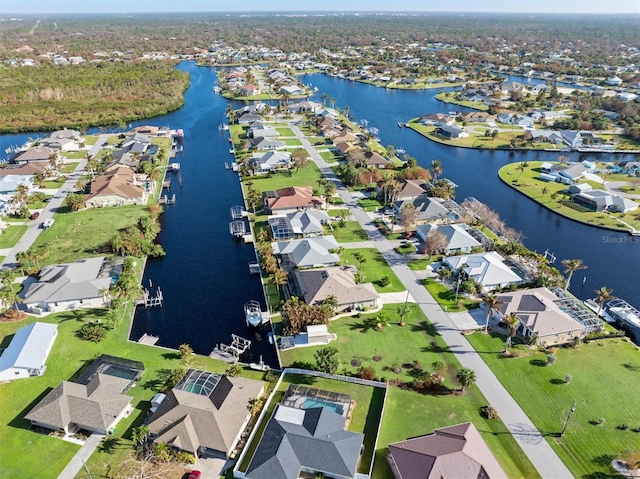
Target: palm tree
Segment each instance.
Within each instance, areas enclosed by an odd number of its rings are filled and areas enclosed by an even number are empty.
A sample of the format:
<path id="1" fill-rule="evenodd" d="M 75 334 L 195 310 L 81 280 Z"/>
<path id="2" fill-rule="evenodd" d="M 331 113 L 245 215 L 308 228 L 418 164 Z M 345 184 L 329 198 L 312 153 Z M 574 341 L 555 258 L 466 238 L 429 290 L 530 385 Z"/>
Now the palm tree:
<path id="1" fill-rule="evenodd" d="M 503 303 L 495 294 L 490 293 L 485 295 L 483 299 L 483 303 L 487 306 L 487 314 L 485 324 L 485 332 L 488 332 L 488 327 L 490 316 L 495 312 L 499 311 L 500 307 Z"/>
<path id="2" fill-rule="evenodd" d="M 431 162 L 432 170 L 433 184 L 434 184 L 438 177 L 438 176 L 442 174 L 443 170 L 440 159 L 436 159 Z"/>
<path id="3" fill-rule="evenodd" d="M 337 188 L 335 184 L 332 182 L 327 182 L 324 186 L 325 193 L 324 194 L 325 198 L 325 202 L 327 205 L 329 204 L 331 199 L 335 194 L 337 192 Z"/>
<path id="4" fill-rule="evenodd" d="M 510 347 L 512 342 L 512 338 L 515 336 L 517 327 L 519 323 L 519 320 L 517 316 L 517 313 L 513 312 L 504 318 L 503 320 L 509 328 L 509 330 L 505 344 L 505 351 Z"/>
<path id="5" fill-rule="evenodd" d="M 255 416 L 258 415 L 263 406 L 264 402 L 264 399 L 259 397 L 256 397 L 249 399 L 247 406 L 247 407 L 250 412 L 251 416 Z"/>
<path id="6" fill-rule="evenodd" d="M 462 390 L 470 386 L 475 383 L 477 378 L 475 372 L 471 369 L 467 368 L 463 368 L 458 371 L 456 378 L 459 383 L 460 383 Z"/>
<path id="7" fill-rule="evenodd" d="M 520 172 L 516 181 L 518 184 L 520 181 L 520 179 L 526 168 L 527 164 L 526 162 L 522 162 L 520 163 L 519 163 L 516 169 Z"/>
<path id="8" fill-rule="evenodd" d="M 276 269 L 273 273 L 272 276 L 272 280 L 274 284 L 275 284 L 277 288 L 278 294 L 280 294 L 280 286 L 287 284 L 287 272 L 284 271 L 280 269 Z"/>
<path id="9" fill-rule="evenodd" d="M 146 440 L 150 434 L 150 428 L 146 425 L 142 425 L 133 429 L 131 437 L 132 441 L 138 446 L 143 445 Z"/>
<path id="10" fill-rule="evenodd" d="M 596 291 L 596 299 L 599 304 L 599 308 L 597 313 L 599 317 L 600 316 L 604 303 L 609 300 L 615 298 L 612 294 L 613 290 L 612 289 L 608 289 L 604 286 L 597 290 Z"/>
<path id="11" fill-rule="evenodd" d="M 565 285 L 565 290 L 568 290 L 572 277 L 575 271 L 588 268 L 587 266 L 582 264 L 582 260 L 578 259 L 567 259 L 562 261 L 562 263 L 565 268 L 565 273 L 569 273 Z"/>
<path id="12" fill-rule="evenodd" d="M 389 325 L 389 319 L 387 315 L 384 311 L 380 311 L 376 316 L 376 320 L 377 328 L 380 330 L 384 329 L 385 327 Z"/>
<path id="13" fill-rule="evenodd" d="M 400 318 L 399 326 L 404 327 L 406 324 L 404 320 L 406 316 L 410 311 L 410 309 L 407 303 L 405 302 L 402 306 L 398 307 L 397 311 Z"/>
<path id="14" fill-rule="evenodd" d="M 327 93 L 323 93 L 321 96 L 321 98 L 323 106 L 325 106 L 327 101 L 328 95 Z"/>
<path id="15" fill-rule="evenodd" d="M 335 104 L 336 100 L 334 97 L 331 97 L 329 100 L 329 104 L 330 108 L 333 108 Z"/>

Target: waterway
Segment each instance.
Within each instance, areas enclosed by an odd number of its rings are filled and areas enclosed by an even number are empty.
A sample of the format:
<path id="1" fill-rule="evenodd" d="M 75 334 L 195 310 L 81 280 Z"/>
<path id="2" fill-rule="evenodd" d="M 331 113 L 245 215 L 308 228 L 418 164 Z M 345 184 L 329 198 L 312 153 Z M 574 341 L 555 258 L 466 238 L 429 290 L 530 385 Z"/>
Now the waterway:
<path id="1" fill-rule="evenodd" d="M 595 290 L 603 286 L 613 289 L 614 295 L 640 307 L 640 238 L 581 224 L 564 218 L 530 200 L 500 181 L 497 172 L 506 163 L 537 160 L 556 161 L 560 154 L 549 152 L 517 152 L 455 148 L 433 142 L 407 128 L 399 128 L 397 124 L 428 113 L 472 110 L 436 100 L 435 95 L 444 89 L 426 90 L 409 90 L 385 89 L 320 74 L 305 75 L 302 81 L 320 89 L 315 97 L 318 102 L 322 93 L 336 99 L 335 106 L 342 109 L 347 106 L 357 122 L 365 118 L 370 126 L 377 127 L 382 144 L 404 149 L 408 155 L 415 157 L 421 166 L 429 168 L 433 159 L 441 159 L 444 175 L 458 185 L 457 200 L 472 196 L 496 210 L 509 226 L 523 233 L 525 246 L 542 253 L 547 250 L 556 256 L 555 266 L 562 270 L 562 259 L 582 259 L 588 269 L 576 271 L 569 290 L 582 300 L 595 296 Z M 640 155 L 604 155 L 569 153 L 569 157 L 574 160 L 582 159 L 604 161 L 638 159 Z M 527 77 L 507 76 L 510 81 L 527 82 Z M 532 85 L 543 81 L 531 78 Z"/>

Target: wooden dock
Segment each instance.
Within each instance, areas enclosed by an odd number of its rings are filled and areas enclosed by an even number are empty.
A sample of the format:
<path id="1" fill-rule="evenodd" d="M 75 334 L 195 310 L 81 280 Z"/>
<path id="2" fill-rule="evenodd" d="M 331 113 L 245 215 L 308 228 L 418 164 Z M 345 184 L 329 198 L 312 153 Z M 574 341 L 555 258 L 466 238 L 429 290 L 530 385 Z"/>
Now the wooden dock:
<path id="1" fill-rule="evenodd" d="M 157 336 L 150 335 L 146 333 L 143 334 L 143 335 L 137 342 L 141 344 L 150 345 L 154 345 L 159 341 L 159 337 Z"/>
<path id="2" fill-rule="evenodd" d="M 232 334 L 232 343 L 228 345 L 221 343 L 214 348 L 209 357 L 222 360 L 228 363 L 234 364 L 238 362 L 240 356 L 250 347 L 251 341 L 234 334 Z"/>

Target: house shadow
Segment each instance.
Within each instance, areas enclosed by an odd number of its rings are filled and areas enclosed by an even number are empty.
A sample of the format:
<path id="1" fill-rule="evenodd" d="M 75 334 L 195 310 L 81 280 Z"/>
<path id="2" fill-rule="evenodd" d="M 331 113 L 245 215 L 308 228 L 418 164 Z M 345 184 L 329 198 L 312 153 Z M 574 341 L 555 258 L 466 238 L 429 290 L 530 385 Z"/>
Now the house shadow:
<path id="1" fill-rule="evenodd" d="M 52 387 L 48 387 L 38 396 L 32 401 L 15 416 L 8 424 L 11 427 L 19 429 L 30 429 L 31 423 L 23 418 L 27 414 L 48 394 L 54 389 Z"/>
<path id="2" fill-rule="evenodd" d="M 139 411 L 137 415 L 122 435 L 123 438 L 131 439 L 133 430 L 138 427 L 144 424 L 145 420 L 149 413 L 151 406 L 150 401 L 142 400 L 135 405 L 133 415 L 137 411 Z"/>

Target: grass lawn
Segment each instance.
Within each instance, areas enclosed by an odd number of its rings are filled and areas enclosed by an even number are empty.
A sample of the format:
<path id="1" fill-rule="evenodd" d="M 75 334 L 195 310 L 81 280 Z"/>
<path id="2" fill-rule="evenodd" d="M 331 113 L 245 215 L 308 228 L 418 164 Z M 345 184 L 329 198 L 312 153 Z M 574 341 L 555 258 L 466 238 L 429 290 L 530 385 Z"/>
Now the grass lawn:
<path id="1" fill-rule="evenodd" d="M 372 198 L 366 198 L 362 199 L 358 199 L 357 202 L 363 209 L 365 211 L 374 211 L 383 207 L 384 206 L 379 200 Z"/>
<path id="2" fill-rule="evenodd" d="M 333 222 L 325 227 L 327 234 L 333 234 L 338 242 L 341 243 L 365 241 L 370 240 L 367 234 L 361 226 L 358 221 L 344 221 L 345 226 L 342 228 L 338 226 L 339 222 Z"/>
<path id="3" fill-rule="evenodd" d="M 71 213 L 64 207 L 54 215 L 55 223 L 48 229 L 41 232 L 33 245 L 36 249 L 46 244 L 48 249 L 40 264 L 64 263 L 85 257 L 111 253 L 108 243 L 116 231 L 136 224 L 139 218 L 148 214 L 145 206 L 125 206 L 89 209 Z"/>
<path id="4" fill-rule="evenodd" d="M 287 171 L 278 172 L 262 178 L 248 178 L 243 181 L 243 186 L 246 192 L 246 187 L 247 183 L 252 182 L 255 189 L 261 192 L 265 191 L 278 189 L 293 186 L 310 186 L 313 188 L 317 188 L 317 182 L 322 176 L 317 166 L 313 162 L 309 162 L 297 171 L 291 169 L 291 174 Z"/>
<path id="5" fill-rule="evenodd" d="M 28 225 L 12 225 L 3 230 L 0 236 L 0 248 L 13 248 L 28 229 Z"/>
<path id="6" fill-rule="evenodd" d="M 630 431 L 640 426 L 640 396 L 637 391 L 640 378 L 640 360 L 637 347 L 627 340 L 617 339 L 598 341 L 580 345 L 579 349 L 567 348 L 560 349 L 556 352 L 557 360 L 553 366 L 546 366 L 546 354 L 530 351 L 521 346 L 515 348 L 523 356 L 504 359 L 498 353 L 504 346 L 504 338 L 497 335 L 487 335 L 476 333 L 468 337 L 475 349 L 482 352 L 484 359 L 499 379 L 541 432 L 550 434 L 547 440 L 576 477 L 617 477 L 610 465 L 611 460 L 627 449 L 640 450 L 640 434 Z M 560 438 L 553 435 L 562 429 L 563 423 L 575 399 L 576 411 L 572 416 L 564 437 Z M 564 384 L 565 374 L 573 376 L 570 384 Z M 623 424 L 628 424 L 629 430 L 625 431 L 617 428 Z M 598 424 L 600 418 L 606 419 L 603 425 Z"/>
<path id="7" fill-rule="evenodd" d="M 339 154 L 335 153 L 332 151 L 322 151 L 321 150 L 320 155 L 326 162 L 331 163 L 338 161 L 343 157 Z"/>
<path id="8" fill-rule="evenodd" d="M 68 159 L 85 159 L 88 152 L 83 150 L 81 151 L 69 151 L 65 152 L 63 156 Z"/>
<path id="9" fill-rule="evenodd" d="M 431 364 L 437 360 L 446 362 L 445 384 L 450 387 L 458 387 L 453 378 L 460 365 L 417 305 L 409 304 L 410 313 L 405 317 L 406 327 L 399 327 L 398 305 L 387 305 L 383 308 L 390 320 L 390 325 L 380 331 L 372 324 L 376 314 L 361 314 L 355 317 L 348 317 L 329 322 L 329 331 L 338 335 L 338 339 L 329 344 L 339 349 L 344 368 L 349 372 L 355 372 L 358 367 L 350 365 L 352 360 L 375 369 L 377 377 L 389 380 L 412 381 L 414 372 L 412 366 L 414 361 L 419 361 L 424 370 L 431 371 Z M 388 392 L 381 432 L 378 441 L 373 477 L 377 479 L 389 479 L 393 477 L 385 460 L 388 444 L 412 437 L 431 433 L 434 428 L 470 421 L 474 423 L 510 478 L 540 477 L 510 434 L 506 434 L 506 429 L 502 422 L 486 420 L 479 415 L 479 408 L 487 403 L 475 386 L 471 388 L 463 395 L 432 395 L 391 387 Z M 314 362 L 313 353 L 324 346 L 317 346 L 281 351 L 283 364 L 290 364 L 296 361 Z M 401 372 L 396 374 L 387 369 L 395 365 L 401 365 Z M 373 356 L 381 356 L 381 361 L 374 361 Z"/>
<path id="10" fill-rule="evenodd" d="M 473 309 L 479 306 L 480 302 L 467 298 L 461 293 L 459 293 L 456 301 L 455 289 L 451 289 L 439 281 L 432 278 L 428 278 L 422 281 L 426 288 L 429 292 L 443 308 L 446 311 L 452 312 Z M 462 303 L 462 307 L 458 307 L 458 303 Z"/>
<path id="11" fill-rule="evenodd" d="M 343 262 L 359 267 L 354 255 L 359 252 L 363 255 L 364 261 L 359 268 L 362 272 L 363 282 L 372 282 L 378 292 L 398 292 L 406 290 L 402 284 L 379 251 L 372 248 L 360 248 L 356 249 L 347 249 L 341 255 Z M 390 286 L 383 287 L 379 285 L 379 281 L 386 275 L 391 281 Z"/>
<path id="12" fill-rule="evenodd" d="M 408 263 L 409 269 L 416 271 L 420 271 L 425 270 L 428 265 L 437 262 L 441 259 L 441 256 L 431 256 L 431 259 L 427 254 L 423 258 L 410 260 Z"/>
<path id="13" fill-rule="evenodd" d="M 373 458 L 375 438 L 381 418 L 384 399 L 384 389 L 360 385 L 334 380 L 315 377 L 289 374 L 283 380 L 275 395 L 252 443 L 248 446 L 250 452 L 245 457 L 240 469 L 244 472 L 249 465 L 252 455 L 256 448 L 268 421 L 275 407 L 283 398 L 285 392 L 290 384 L 300 384 L 311 387 L 350 395 L 356 404 L 352 412 L 352 417 L 347 430 L 365 434 L 364 445 L 364 450 L 359 467 L 359 472 L 368 473 Z"/>
<path id="14" fill-rule="evenodd" d="M 3 465 L 0 469 L 0 478 L 31 477 L 44 479 L 56 477 L 80 447 L 55 438 L 29 431 L 23 416 L 54 387 L 62 381 L 71 379 L 97 355 L 104 353 L 144 362 L 146 371 L 136 386 L 127 392 L 133 397 L 134 412 L 119 423 L 109 447 L 100 447 L 87 463 L 94 477 L 108 477 L 109 471 L 113 472 L 121 462 L 128 458 L 132 445 L 130 438 L 131 429 L 141 424 L 150 406 L 149 402 L 164 382 L 161 378 L 166 371 L 179 367 L 179 354 L 164 349 L 126 342 L 129 325 L 129 320 L 123 321 L 115 331 L 111 331 L 102 343 L 93 343 L 76 338 L 75 333 L 86 321 L 93 321 L 103 316 L 106 310 L 95 309 L 82 311 L 57 313 L 38 320 L 58 324 L 58 336 L 47 362 L 47 371 L 43 376 L 19 380 L 9 383 L 0 384 L 0 395 L 3 399 L 0 411 L 0 455 Z M 36 320 L 31 317 L 23 321 L 14 323 L 0 323 L 0 335 L 2 346 L 6 347 L 16 330 Z M 195 362 L 197 367 L 219 372 L 226 368 L 226 364 L 203 356 L 197 356 Z M 261 378 L 253 371 L 247 370 L 243 377 Z M 83 470 L 78 477 L 86 477 Z"/>
<path id="15" fill-rule="evenodd" d="M 99 135 L 86 135 L 84 139 L 84 141 L 87 146 L 91 146 L 98 142 L 98 138 L 99 140 Z"/>
<path id="16" fill-rule="evenodd" d="M 347 216 L 351 213 L 348 209 L 331 209 L 327 211 L 330 217 L 339 217 L 343 215 L 343 214 Z"/>
<path id="17" fill-rule="evenodd" d="M 285 127 L 276 127 L 276 129 L 281 137 L 295 137 L 295 135 L 293 131 L 289 128 Z"/>
<path id="18" fill-rule="evenodd" d="M 78 166 L 79 162 L 68 162 L 63 165 L 61 169 L 61 173 L 66 174 L 72 173 L 75 169 Z"/>
<path id="19" fill-rule="evenodd" d="M 43 182 L 43 187 L 47 189 L 57 189 L 64 185 L 66 181 L 66 179 L 55 179 L 57 180 L 52 180 Z"/>
<path id="20" fill-rule="evenodd" d="M 452 146 L 474 148 L 485 148 L 489 149 L 506 148 L 510 148 L 510 140 L 522 134 L 522 129 L 518 128 L 513 130 L 513 132 L 507 131 L 501 131 L 495 138 L 485 137 L 482 135 L 471 133 L 469 137 L 449 140 L 435 134 L 437 126 L 427 126 L 418 124 L 414 119 L 409 122 L 409 127 L 428 138 L 439 143 Z M 533 149 L 537 149 L 539 145 L 535 145 Z"/>
<path id="21" fill-rule="evenodd" d="M 300 140 L 296 138 L 284 138 L 282 141 L 288 146 L 302 146 L 302 144 Z"/>

